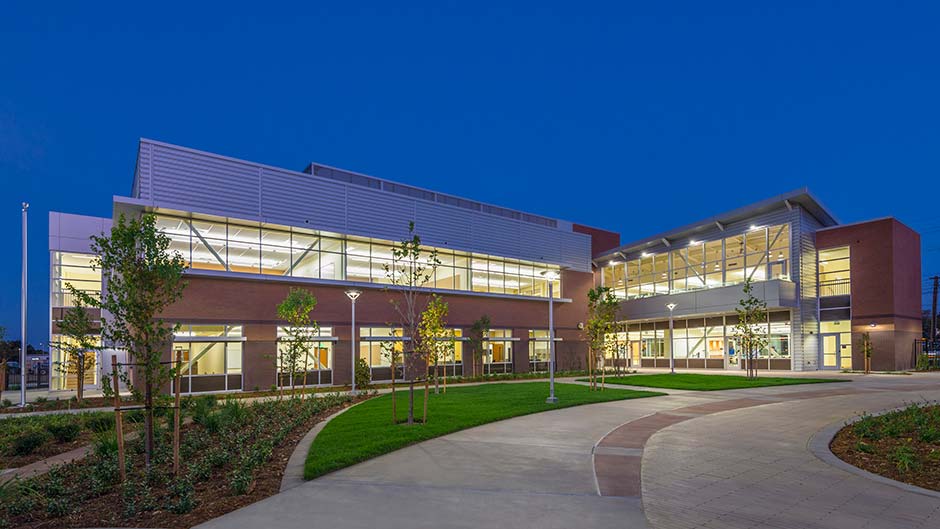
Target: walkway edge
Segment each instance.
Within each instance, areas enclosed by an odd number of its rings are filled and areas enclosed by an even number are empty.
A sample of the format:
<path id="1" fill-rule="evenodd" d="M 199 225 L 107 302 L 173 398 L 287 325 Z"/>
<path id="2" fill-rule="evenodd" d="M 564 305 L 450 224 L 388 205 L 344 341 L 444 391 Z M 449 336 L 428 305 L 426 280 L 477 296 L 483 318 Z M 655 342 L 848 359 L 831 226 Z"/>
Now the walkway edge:
<path id="1" fill-rule="evenodd" d="M 850 419 L 837 421 L 827 426 L 813 435 L 807 443 L 808 449 L 820 460 L 836 468 L 882 484 L 888 485 L 902 490 L 934 498 L 940 498 L 940 492 L 927 489 L 888 478 L 862 469 L 846 462 L 837 457 L 830 449 L 830 445 L 835 436 L 843 427 L 853 424 L 862 419 L 861 415 Z M 873 415 L 881 415 L 907 407 L 903 406 L 880 411 Z"/>
<path id="2" fill-rule="evenodd" d="M 354 407 L 370 399 L 365 399 L 344 408 L 327 417 L 322 421 L 316 424 L 298 443 L 288 460 L 282 479 L 279 492 L 283 492 L 306 482 L 304 479 L 304 468 L 306 459 L 310 448 L 316 437 L 331 420 Z"/>

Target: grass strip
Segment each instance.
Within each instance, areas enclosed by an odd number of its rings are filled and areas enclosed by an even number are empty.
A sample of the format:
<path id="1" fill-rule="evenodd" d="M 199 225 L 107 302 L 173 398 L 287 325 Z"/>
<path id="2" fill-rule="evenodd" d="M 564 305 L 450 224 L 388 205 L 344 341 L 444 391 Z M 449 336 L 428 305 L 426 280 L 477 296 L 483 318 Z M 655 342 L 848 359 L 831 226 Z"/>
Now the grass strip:
<path id="1" fill-rule="evenodd" d="M 391 395 L 386 394 L 361 403 L 330 421 L 314 440 L 305 462 L 304 477 L 309 480 L 330 472 L 394 451 L 412 444 L 483 424 L 518 416 L 579 405 L 664 395 L 656 392 L 616 389 L 592 391 L 586 386 L 571 384 L 556 384 L 556 392 L 559 402 L 552 405 L 545 402 L 549 389 L 547 382 L 529 382 L 525 383 L 502 383 L 448 388 L 447 393 L 429 396 L 428 424 L 392 424 Z M 402 422 L 407 416 L 408 393 L 399 389 L 397 396 L 397 419 Z M 415 389 L 415 415 L 420 420 L 423 404 L 423 392 Z"/>
<path id="2" fill-rule="evenodd" d="M 626 385 L 668 389 L 704 391 L 711 391 L 791 385 L 839 382 L 847 382 L 849 379 L 789 377 L 759 377 L 755 379 L 749 379 L 743 376 L 732 375 L 681 373 L 674 374 L 649 374 L 622 376 L 606 376 L 606 384 Z M 587 378 L 577 380 L 587 382 Z"/>

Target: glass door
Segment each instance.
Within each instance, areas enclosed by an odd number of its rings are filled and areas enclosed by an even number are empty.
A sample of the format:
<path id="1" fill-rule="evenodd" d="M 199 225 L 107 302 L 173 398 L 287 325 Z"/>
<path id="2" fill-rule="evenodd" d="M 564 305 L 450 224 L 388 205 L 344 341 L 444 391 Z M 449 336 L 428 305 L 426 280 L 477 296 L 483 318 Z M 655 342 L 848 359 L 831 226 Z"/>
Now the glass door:
<path id="1" fill-rule="evenodd" d="M 821 334 L 822 346 L 822 367 L 825 369 L 836 369 L 840 368 L 840 333 L 826 334 Z"/>

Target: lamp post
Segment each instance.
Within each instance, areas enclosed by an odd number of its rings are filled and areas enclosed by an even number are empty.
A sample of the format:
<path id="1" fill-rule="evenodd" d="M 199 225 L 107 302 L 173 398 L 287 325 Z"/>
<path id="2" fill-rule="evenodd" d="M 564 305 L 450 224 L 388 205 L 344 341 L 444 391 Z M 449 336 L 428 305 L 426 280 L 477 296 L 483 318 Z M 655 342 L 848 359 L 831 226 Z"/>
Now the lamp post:
<path id="1" fill-rule="evenodd" d="M 26 402 L 26 372 L 25 368 L 26 364 L 27 334 L 27 266 L 28 262 L 27 255 L 27 221 L 29 204 L 23 201 L 22 206 L 22 265 L 21 288 L 21 336 L 20 359 L 20 406 L 25 408 Z"/>
<path id="2" fill-rule="evenodd" d="M 548 270 L 541 273 L 548 281 L 549 315 L 549 331 L 550 353 L 550 394 L 545 403 L 553 404 L 557 403 L 558 399 L 555 395 L 555 381 L 554 381 L 556 357 L 555 350 L 555 334 L 553 320 L 553 283 L 558 277 L 558 273 Z"/>
<path id="3" fill-rule="evenodd" d="M 356 301 L 361 294 L 361 291 L 354 289 L 349 289 L 344 292 L 351 301 L 351 387 L 351 395 L 355 396 L 357 395 L 355 375 L 356 377 L 357 359 L 356 321 L 355 317 Z"/>
<path id="4" fill-rule="evenodd" d="M 674 341 L 673 337 L 674 335 L 673 330 L 674 326 L 673 317 L 673 312 L 677 305 L 674 303 L 670 303 L 665 306 L 670 310 L 669 321 L 670 359 L 670 373 L 675 375 L 674 362 Z"/>

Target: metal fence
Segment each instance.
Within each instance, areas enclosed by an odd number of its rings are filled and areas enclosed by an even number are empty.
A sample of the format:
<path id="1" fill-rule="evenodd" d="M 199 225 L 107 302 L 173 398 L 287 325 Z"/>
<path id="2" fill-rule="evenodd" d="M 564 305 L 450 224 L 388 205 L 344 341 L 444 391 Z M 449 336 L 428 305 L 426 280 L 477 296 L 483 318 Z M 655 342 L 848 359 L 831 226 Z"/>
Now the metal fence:
<path id="1" fill-rule="evenodd" d="M 917 370 L 931 370 L 940 369 L 940 341 L 929 341 L 922 339 L 914 341 L 913 348 L 913 364 Z"/>
<path id="2" fill-rule="evenodd" d="M 35 389 L 48 388 L 50 383 L 49 376 L 49 368 L 46 366 L 34 369 L 29 369 L 26 374 L 26 385 L 27 389 Z M 18 390 L 21 382 L 20 375 L 20 368 L 16 365 L 12 366 L 8 364 L 6 371 L 6 377 L 4 391 L 14 390 Z"/>

